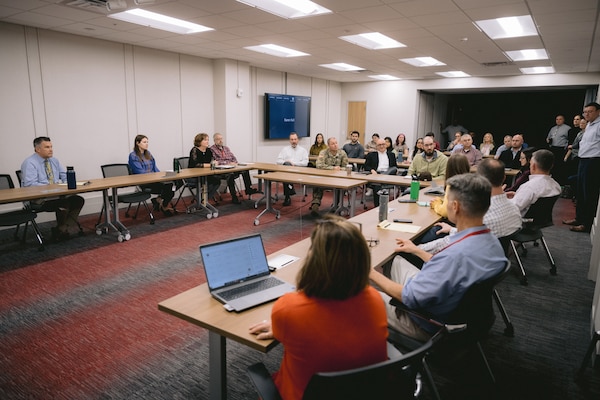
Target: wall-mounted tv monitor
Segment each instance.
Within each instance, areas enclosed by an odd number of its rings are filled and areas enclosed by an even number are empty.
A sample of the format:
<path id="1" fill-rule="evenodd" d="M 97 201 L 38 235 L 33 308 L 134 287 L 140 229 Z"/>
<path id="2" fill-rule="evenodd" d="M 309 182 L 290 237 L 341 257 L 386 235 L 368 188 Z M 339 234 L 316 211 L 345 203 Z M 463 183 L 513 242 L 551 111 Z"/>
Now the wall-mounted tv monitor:
<path id="1" fill-rule="evenodd" d="M 265 93 L 265 139 L 288 139 L 291 132 L 296 132 L 299 137 L 310 137 L 310 119 L 311 97 L 282 94 Z"/>

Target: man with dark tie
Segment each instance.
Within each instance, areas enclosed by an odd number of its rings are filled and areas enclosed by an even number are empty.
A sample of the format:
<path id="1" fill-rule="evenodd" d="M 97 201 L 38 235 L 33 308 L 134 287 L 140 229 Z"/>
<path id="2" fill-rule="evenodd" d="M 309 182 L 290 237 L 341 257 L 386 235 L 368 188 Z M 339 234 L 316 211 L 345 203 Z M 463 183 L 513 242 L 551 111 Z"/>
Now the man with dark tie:
<path id="1" fill-rule="evenodd" d="M 53 149 L 51 139 L 44 136 L 35 138 L 33 142 L 35 153 L 24 160 L 21 166 L 23 187 L 34 186 L 39 186 L 66 182 L 66 169 L 60 164 L 59 160 L 53 157 Z M 70 229 L 73 225 L 77 225 L 77 219 L 84 204 L 84 200 L 81 196 L 75 195 L 39 199 L 31 202 L 35 209 L 43 211 L 56 212 L 57 227 L 52 228 L 52 235 L 54 240 L 63 240 L 68 238 L 70 233 Z"/>

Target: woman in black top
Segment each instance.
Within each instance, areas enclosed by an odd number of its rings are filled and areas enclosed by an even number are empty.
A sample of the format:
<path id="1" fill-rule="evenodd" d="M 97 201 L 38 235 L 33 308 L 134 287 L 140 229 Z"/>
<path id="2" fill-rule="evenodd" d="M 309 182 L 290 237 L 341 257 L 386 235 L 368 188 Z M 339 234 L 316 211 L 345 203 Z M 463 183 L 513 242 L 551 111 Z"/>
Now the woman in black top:
<path id="1" fill-rule="evenodd" d="M 210 168 L 213 157 L 212 151 L 209 148 L 209 136 L 205 133 L 198 133 L 194 139 L 194 146 L 190 151 L 188 168 Z M 207 176 L 208 188 L 208 197 L 209 199 L 213 198 L 220 184 L 220 178 L 213 176 Z"/>

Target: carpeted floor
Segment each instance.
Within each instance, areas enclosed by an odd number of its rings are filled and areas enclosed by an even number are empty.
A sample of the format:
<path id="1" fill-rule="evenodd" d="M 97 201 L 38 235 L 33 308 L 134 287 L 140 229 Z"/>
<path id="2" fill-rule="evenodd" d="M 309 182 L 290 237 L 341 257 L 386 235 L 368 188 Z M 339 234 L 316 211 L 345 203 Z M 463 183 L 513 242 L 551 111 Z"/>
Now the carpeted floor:
<path id="1" fill-rule="evenodd" d="M 86 235 L 63 243 L 49 244 L 44 252 L 38 252 L 31 237 L 25 246 L 12 242 L 12 230 L 0 232 L 0 399 L 58 398 L 141 399 L 208 398 L 208 347 L 206 331 L 157 310 L 157 303 L 204 281 L 197 248 L 199 244 L 254 232 L 261 232 L 268 254 L 309 236 L 315 220 L 309 216 L 308 203 L 295 196 L 292 206 L 283 208 L 280 221 L 269 213 L 262 217 L 259 226 L 252 225 L 258 211 L 250 201 L 238 206 L 225 201 L 219 207 L 220 217 L 209 220 L 200 215 L 182 214 L 169 218 L 158 215 L 156 225 L 149 225 L 142 212 L 137 221 L 124 218 L 132 233 L 132 240 L 119 244 L 114 233 L 97 237 L 94 231 L 96 215 L 82 219 Z M 558 276 L 550 276 L 542 248 L 531 248 L 524 262 L 529 275 L 529 286 L 521 286 L 516 276 L 510 276 L 497 287 L 516 329 L 514 339 L 502 335 L 504 326 L 499 316 L 490 336 L 483 346 L 498 382 L 493 389 L 484 386 L 477 377 L 466 381 L 460 371 L 433 370 L 443 398 L 552 399 L 595 399 L 600 397 L 600 369 L 588 368 L 583 384 L 572 381 L 589 341 L 589 319 L 594 283 L 586 279 L 590 252 L 589 236 L 570 232 L 559 220 L 573 215 L 573 205 L 562 198 L 555 207 L 555 225 L 544 232 L 558 266 Z M 231 399 L 257 399 L 244 371 L 247 365 L 263 360 L 270 370 L 275 370 L 282 355 L 281 345 L 265 355 L 228 340 L 228 393 Z M 41 224 L 45 235 L 49 235 L 50 224 Z"/>

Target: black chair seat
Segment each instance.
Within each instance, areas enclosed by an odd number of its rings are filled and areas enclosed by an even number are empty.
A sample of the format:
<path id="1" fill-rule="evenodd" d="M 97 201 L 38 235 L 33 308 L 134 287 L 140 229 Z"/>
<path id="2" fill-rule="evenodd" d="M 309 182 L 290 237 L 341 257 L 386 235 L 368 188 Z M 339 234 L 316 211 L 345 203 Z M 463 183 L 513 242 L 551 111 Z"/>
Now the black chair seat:
<path id="1" fill-rule="evenodd" d="M 531 230 L 527 228 L 526 228 L 524 229 L 523 229 L 512 237 L 512 240 L 519 242 L 529 242 L 541 239 L 543 236 L 541 230 Z"/>
<path id="2" fill-rule="evenodd" d="M 129 194 L 118 195 L 118 202 L 121 203 L 137 203 L 146 201 L 151 198 L 151 194 L 146 192 L 137 192 Z"/>
<path id="3" fill-rule="evenodd" d="M 27 223 L 33 221 L 38 215 L 30 210 L 25 209 L 23 210 L 19 210 L 0 214 L 0 226 L 13 226 Z"/>

